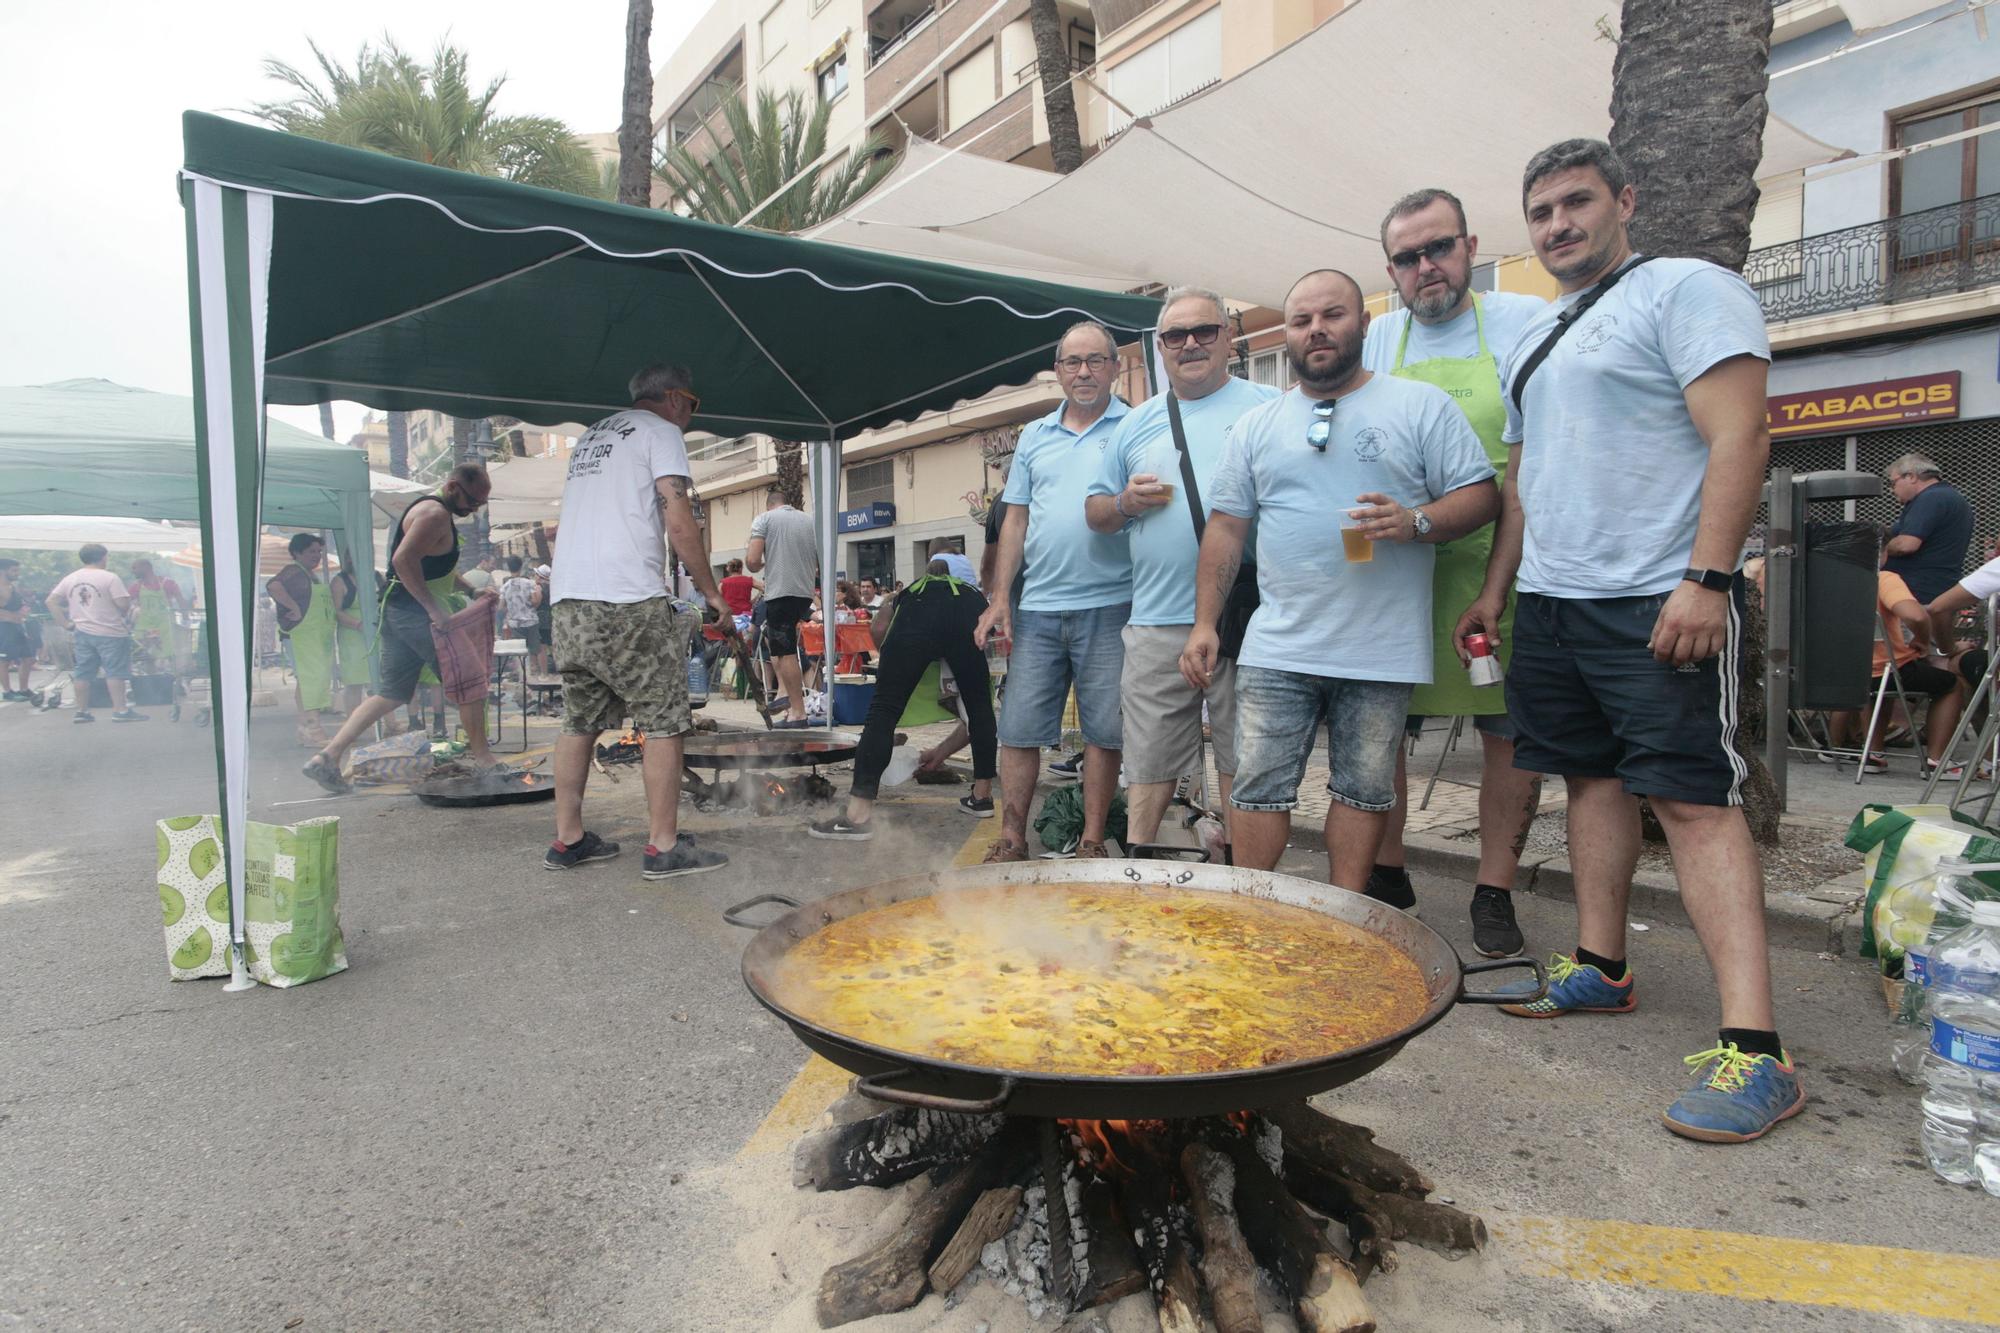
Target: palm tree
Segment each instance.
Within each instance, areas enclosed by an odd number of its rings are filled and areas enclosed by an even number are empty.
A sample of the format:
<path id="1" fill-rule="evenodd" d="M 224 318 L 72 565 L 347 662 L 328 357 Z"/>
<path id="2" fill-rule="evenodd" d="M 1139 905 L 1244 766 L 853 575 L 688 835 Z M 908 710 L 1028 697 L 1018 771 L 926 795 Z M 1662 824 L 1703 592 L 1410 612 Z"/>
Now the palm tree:
<path id="1" fill-rule="evenodd" d="M 1070 56 L 1056 0 L 1031 0 L 1029 18 L 1037 52 L 1037 62 L 1049 131 L 1051 153 L 1056 171 L 1066 175 L 1084 162 L 1076 105 L 1070 83 Z"/>
<path id="2" fill-rule="evenodd" d="M 266 75 L 292 90 L 286 98 L 252 105 L 251 114 L 286 132 L 440 166 L 593 197 L 606 197 L 604 177 L 593 154 L 561 121 L 551 117 L 498 115 L 494 107 L 506 77 L 495 78 L 480 91 L 473 86 L 467 52 L 440 40 L 428 65 L 421 64 L 385 35 L 379 47 L 363 44 L 350 70 L 308 40 L 321 79 L 274 57 L 263 61 Z M 407 415 L 388 412 L 391 472 L 408 476 Z M 454 423 L 455 444 L 468 433 Z"/>
<path id="3" fill-rule="evenodd" d="M 649 207 L 651 202 L 652 120 L 653 79 L 649 56 L 650 35 L 652 26 L 652 0 L 628 0 L 623 109 L 619 139 L 619 152 L 617 201 L 631 206 Z"/>
<path id="4" fill-rule="evenodd" d="M 697 159 L 684 144 L 669 148 L 655 164 L 655 171 L 695 218 L 727 225 L 752 225 L 763 230 L 795 232 L 817 225 L 851 206 L 880 182 L 896 163 L 882 136 L 873 135 L 815 173 L 809 169 L 826 153 L 830 104 L 814 99 L 808 111 L 806 94 L 795 88 L 780 94 L 760 88 L 753 113 L 740 98 L 730 97 L 721 108 L 732 143 Z"/>
<path id="5" fill-rule="evenodd" d="M 1755 177 L 1761 159 L 1773 11 L 1769 0 L 1624 0 L 1614 74 L 1610 141 L 1630 172 L 1639 205 L 1629 231 L 1635 249 L 1646 254 L 1703 258 L 1740 273 L 1749 251 L 1751 221 L 1759 195 Z M 1764 616 L 1755 607 L 1748 621 L 1739 692 L 1744 716 L 1736 744 L 1750 774 L 1744 785 L 1744 808 L 1756 839 L 1769 845 L 1777 842 L 1780 808 L 1775 782 L 1757 750 L 1765 727 L 1774 724 L 1764 709 Z"/>

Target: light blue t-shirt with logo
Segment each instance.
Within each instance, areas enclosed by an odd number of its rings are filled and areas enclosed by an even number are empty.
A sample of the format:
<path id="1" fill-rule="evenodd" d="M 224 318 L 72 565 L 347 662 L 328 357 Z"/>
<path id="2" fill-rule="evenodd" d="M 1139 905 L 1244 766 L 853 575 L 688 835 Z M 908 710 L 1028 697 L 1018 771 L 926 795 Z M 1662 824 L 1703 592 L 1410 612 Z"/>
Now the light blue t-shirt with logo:
<path id="1" fill-rule="evenodd" d="M 1172 504 L 1147 511 L 1127 528 L 1133 581 L 1131 624 L 1145 626 L 1192 625 L 1195 614 L 1195 575 L 1199 550 L 1166 405 L 1164 392 L 1133 408 L 1119 425 L 1088 494 L 1117 496 L 1135 473 L 1153 473 L 1176 487 Z M 1204 506 L 1225 450 L 1229 427 L 1246 411 L 1277 396 L 1280 390 L 1233 377 L 1207 396 L 1180 404 L 1189 453 Z"/>
<path id="2" fill-rule="evenodd" d="M 1434 548 L 1428 543 L 1377 542 L 1367 564 L 1345 560 L 1338 524 L 1345 511 L 1361 506 L 1356 496 L 1374 491 L 1412 508 L 1496 475 L 1477 436 L 1450 396 L 1433 385 L 1378 374 L 1335 406 L 1330 444 L 1322 455 L 1306 441 L 1315 405 L 1296 387 L 1237 420 L 1208 501 L 1212 510 L 1254 520 L 1260 603 L 1250 622 L 1239 663 L 1322 677 L 1421 684 L 1432 681 L 1431 609 Z"/>
<path id="3" fill-rule="evenodd" d="M 1562 598 L 1649 596 L 1673 590 L 1690 562 L 1710 452 L 1685 404 L 1685 388 L 1720 362 L 1742 354 L 1770 360 L 1768 336 L 1759 299 L 1742 277 L 1705 260 L 1660 257 L 1631 270 L 1556 345 L 1527 384 L 1520 413 L 1508 393 L 1505 441 L 1523 445 L 1518 490 L 1526 522 L 1518 590 Z M 1587 294 L 1567 294 L 1526 327 L 1503 367 L 1503 383 L 1511 386 L 1522 363 L 1553 327 L 1557 316 Z"/>
<path id="4" fill-rule="evenodd" d="M 1026 580 L 1018 610 L 1051 612 L 1091 609 L 1128 603 L 1132 595 L 1131 565 L 1125 534 L 1099 534 L 1088 527 L 1084 499 L 1120 422 L 1131 409 L 1114 395 L 1104 413 L 1081 435 L 1062 425 L 1063 406 L 1029 424 L 1021 433 L 1002 500 L 1029 507 L 1024 557 Z"/>

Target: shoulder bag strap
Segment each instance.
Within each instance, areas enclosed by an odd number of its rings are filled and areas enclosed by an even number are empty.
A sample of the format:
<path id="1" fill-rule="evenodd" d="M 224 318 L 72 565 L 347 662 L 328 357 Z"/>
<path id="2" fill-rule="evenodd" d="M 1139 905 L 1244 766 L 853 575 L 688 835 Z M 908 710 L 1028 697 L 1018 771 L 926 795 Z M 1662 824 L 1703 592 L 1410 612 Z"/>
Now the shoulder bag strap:
<path id="1" fill-rule="evenodd" d="M 1649 261 L 1654 256 L 1641 256 L 1604 279 L 1592 292 L 1566 311 L 1558 314 L 1555 325 L 1523 363 L 1511 386 L 1510 395 L 1517 412 L 1523 411 L 1523 397 L 1528 381 L 1577 320 L 1614 287 L 1627 274 Z"/>
<path id="2" fill-rule="evenodd" d="M 1205 536 L 1205 511 L 1202 504 L 1198 485 L 1187 446 L 1182 418 L 1177 399 L 1170 388 L 1166 392 L 1170 423 L 1176 447 L 1183 487 L 1189 507 L 1198 544 Z"/>

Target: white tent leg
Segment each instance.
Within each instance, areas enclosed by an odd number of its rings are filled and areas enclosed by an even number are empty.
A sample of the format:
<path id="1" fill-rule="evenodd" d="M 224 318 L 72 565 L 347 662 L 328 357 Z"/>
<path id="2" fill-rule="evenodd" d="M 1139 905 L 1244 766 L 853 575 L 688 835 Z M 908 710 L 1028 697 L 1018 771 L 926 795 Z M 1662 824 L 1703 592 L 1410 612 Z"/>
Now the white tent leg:
<path id="1" fill-rule="evenodd" d="M 825 443 L 821 466 L 815 470 L 816 494 L 814 503 L 818 513 L 821 544 L 821 595 L 824 636 L 823 679 L 827 726 L 833 725 L 836 680 L 838 627 L 837 574 L 841 443 L 837 436 L 829 436 Z"/>

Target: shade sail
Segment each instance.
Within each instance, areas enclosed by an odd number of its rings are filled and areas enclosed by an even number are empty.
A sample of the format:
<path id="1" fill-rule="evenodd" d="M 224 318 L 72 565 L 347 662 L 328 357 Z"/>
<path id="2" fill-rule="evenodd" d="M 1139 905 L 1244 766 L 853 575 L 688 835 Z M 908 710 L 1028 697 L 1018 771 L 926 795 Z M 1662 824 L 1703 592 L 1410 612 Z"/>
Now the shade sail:
<path id="1" fill-rule="evenodd" d="M 693 425 L 729 436 L 757 430 L 785 438 L 824 438 L 909 419 L 1045 370 L 1063 329 L 1087 316 L 1129 333 L 1149 327 L 1157 303 L 707 224 L 323 144 L 192 112 L 185 117 L 186 177 L 270 195 L 273 215 L 264 367 L 269 401 L 306 404 L 340 397 L 390 409 L 436 408 L 464 416 L 508 414 L 539 424 L 591 419 L 628 405 L 627 380 L 637 368 L 662 360 L 690 365 L 703 403 Z"/>
<path id="2" fill-rule="evenodd" d="M 1421 187 L 1445 187 L 1462 198 L 1486 258 L 1530 249 L 1520 203 L 1521 172 L 1532 154 L 1562 138 L 1607 136 L 1615 43 L 1606 30 L 1618 11 L 1592 0 L 1358 0 L 1317 29 L 1251 68 L 1167 110 L 1141 118 L 1082 167 L 1016 202 L 979 215 L 984 167 L 939 165 L 901 207 L 884 200 L 871 221 L 865 199 L 838 234 L 852 243 L 887 249 L 937 247 L 954 238 L 969 248 L 1000 247 L 1028 264 L 1038 255 L 1089 272 L 1125 274 L 1163 284 L 1195 283 L 1275 307 L 1297 275 L 1320 265 L 1344 269 L 1372 293 L 1389 288 L 1378 238 L 1381 217 L 1394 200 Z M 1761 179 L 1848 155 L 1773 116 L 1766 119 Z"/>
<path id="3" fill-rule="evenodd" d="M 110 515 L 192 521 L 201 518 L 192 399 L 90 379 L 80 379 L 39 386 L 0 389 L 0 513 L 24 515 Z M 364 452 L 268 419 L 263 521 L 274 526 L 341 529 L 367 507 L 370 485 Z"/>
<path id="4" fill-rule="evenodd" d="M 0 550 L 60 550 L 73 552 L 89 542 L 101 545 L 111 552 L 138 554 L 171 554 L 181 551 L 195 534 L 160 523 L 128 517 L 84 517 L 0 516 Z"/>

